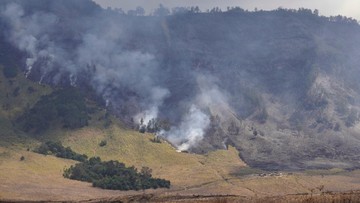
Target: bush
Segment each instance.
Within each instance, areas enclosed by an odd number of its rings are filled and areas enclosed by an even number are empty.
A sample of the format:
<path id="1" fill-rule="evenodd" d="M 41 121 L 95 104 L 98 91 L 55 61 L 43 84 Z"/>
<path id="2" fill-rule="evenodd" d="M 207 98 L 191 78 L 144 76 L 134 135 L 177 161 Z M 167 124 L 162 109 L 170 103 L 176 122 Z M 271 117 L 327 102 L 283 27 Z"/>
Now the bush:
<path id="1" fill-rule="evenodd" d="M 139 132 L 141 133 L 145 133 L 146 131 L 146 127 L 147 126 L 143 125 L 139 127 Z"/>
<path id="2" fill-rule="evenodd" d="M 16 77 L 18 72 L 16 67 L 12 66 L 6 66 L 4 67 L 3 68 L 3 73 L 6 78 L 12 78 Z"/>
<path id="3" fill-rule="evenodd" d="M 151 142 L 156 143 L 161 143 L 161 139 L 157 136 L 154 136 L 156 137 L 150 139 Z"/>
<path id="4" fill-rule="evenodd" d="M 107 141 L 106 140 L 102 140 L 99 144 L 100 147 L 102 147 L 106 145 L 107 145 Z"/>
<path id="5" fill-rule="evenodd" d="M 20 87 L 16 87 L 13 92 L 12 95 L 13 97 L 17 97 L 18 96 L 20 91 Z"/>
<path id="6" fill-rule="evenodd" d="M 57 157 L 63 158 L 70 159 L 82 162 L 86 161 L 88 157 L 84 154 L 82 155 L 75 152 L 69 147 L 66 147 L 66 148 L 59 142 L 55 142 L 49 141 L 47 142 L 40 145 L 40 146 L 35 152 L 46 155 L 54 155 Z"/>
<path id="7" fill-rule="evenodd" d="M 32 87 L 28 87 L 27 90 L 28 93 L 31 94 L 35 92 L 37 92 L 35 91 L 37 90 Z"/>
<path id="8" fill-rule="evenodd" d="M 18 120 L 23 130 L 27 132 L 32 131 L 40 133 L 48 129 L 52 122 L 61 122 L 64 128 L 76 129 L 87 125 L 88 123 L 89 117 L 84 97 L 82 95 L 79 91 L 73 88 L 69 88 L 56 91 L 49 95 L 43 96 L 41 98 L 35 105 L 34 107 L 26 111 Z"/>
<path id="9" fill-rule="evenodd" d="M 152 178 L 151 171 L 148 167 L 143 167 L 140 173 L 136 168 L 132 167 L 126 167 L 123 163 L 116 161 L 111 160 L 111 161 L 102 162 L 99 157 L 92 157 L 87 161 L 80 163 L 74 165 L 69 168 L 64 170 L 63 176 L 66 178 L 83 181 L 90 182 L 92 183 L 94 187 L 97 187 L 105 189 L 118 190 L 136 190 L 154 188 L 152 189 L 161 188 L 170 188 L 170 181 L 156 178 Z"/>

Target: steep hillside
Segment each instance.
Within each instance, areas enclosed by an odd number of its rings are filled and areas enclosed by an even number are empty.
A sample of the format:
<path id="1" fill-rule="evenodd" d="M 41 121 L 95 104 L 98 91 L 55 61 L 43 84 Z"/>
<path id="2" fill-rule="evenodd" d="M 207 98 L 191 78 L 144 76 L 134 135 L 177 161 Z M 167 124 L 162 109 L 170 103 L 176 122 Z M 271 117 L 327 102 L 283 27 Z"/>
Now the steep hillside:
<path id="1" fill-rule="evenodd" d="M 25 110 L 31 108 L 38 100 L 41 96 L 47 94 L 51 92 L 51 88 L 30 81 L 23 76 L 23 74 L 19 73 L 12 77 L 5 77 L 4 72 L 4 67 L 1 63 L 0 68 L 0 106 L 1 104 L 0 113 L 0 146 L 6 147 L 15 145 L 17 146 L 28 147 L 33 145 L 34 141 L 25 134 L 22 130 L 15 127 L 16 123 L 16 118 L 20 116 Z"/>
<path id="2" fill-rule="evenodd" d="M 42 143 L 49 140 L 62 142 L 66 147 L 70 147 L 76 152 L 88 155 L 88 157 L 98 156 L 105 160 L 118 160 L 129 166 L 141 167 L 146 166 L 152 169 L 154 177 L 166 178 L 172 181 L 171 191 L 181 191 L 189 187 L 193 187 L 220 182 L 245 168 L 246 164 L 239 159 L 238 152 L 233 146 L 227 150 L 222 150 L 203 155 L 177 152 L 175 148 L 165 140 L 155 141 L 153 134 L 143 134 L 125 127 L 123 123 L 111 115 L 107 115 L 106 110 L 96 104 L 89 99 L 86 100 L 86 107 L 91 110 L 89 120 L 86 126 L 71 128 L 63 124 L 63 119 L 59 114 L 54 117 L 44 131 L 28 131 L 16 121 L 35 108 L 43 107 L 48 110 L 47 104 L 43 102 L 59 91 L 48 86 L 35 83 L 25 78 L 23 74 L 17 74 L 10 78 L 1 72 L 0 77 L 0 87 L 2 96 L 0 102 L 2 108 L 0 112 L 1 119 L 0 126 L 0 201 L 40 200 L 45 201 L 70 201 L 107 198 L 125 197 L 129 195 L 139 194 L 139 192 L 131 191 L 127 192 L 109 191 L 94 188 L 88 183 L 65 179 L 62 174 L 65 169 L 76 163 L 76 161 L 58 158 L 50 155 L 43 155 L 33 152 Z M 61 97 L 63 104 L 69 106 L 74 101 Z M 166 192 L 163 190 L 155 191 L 149 189 L 150 193 Z M 78 95 L 67 94 L 67 96 L 74 96 L 79 100 Z M 56 100 L 50 99 L 56 108 Z M 106 141 L 106 145 L 100 145 L 101 141 Z M 16 94 L 12 93 L 14 89 L 18 89 Z M 45 110 L 36 113 L 41 115 Z M 34 124 L 38 120 L 32 120 Z M 29 117 L 33 119 L 37 117 Z"/>
<path id="3" fill-rule="evenodd" d="M 157 131 L 158 135 L 168 140 L 179 150 L 203 153 L 222 148 L 228 144 L 235 146 L 244 161 L 251 166 L 267 169 L 300 169 L 337 167 L 347 169 L 359 168 L 359 104 L 360 84 L 358 79 L 359 69 L 360 26 L 355 20 L 341 16 L 329 17 L 319 16 L 318 12 L 303 8 L 296 10 L 280 8 L 276 10 L 250 12 L 237 7 L 222 12 L 216 9 L 206 12 L 191 9 L 165 16 L 158 12 L 151 16 L 123 14 L 120 10 L 103 9 L 90 0 L 75 1 L 66 0 L 52 1 L 15 1 L 1 1 L 0 6 L 0 22 L 1 64 L 5 67 L 11 67 L 7 73 L 11 75 L 15 68 L 34 81 L 59 87 L 76 87 L 96 101 L 121 120 L 129 128 L 152 132 Z M 22 91 L 13 87 L 3 92 L 15 95 Z M 14 98 L 14 102 L 25 102 Z M 9 113 L 16 114 L 16 108 Z M 12 102 L 10 96 L 7 105 Z"/>
<path id="4" fill-rule="evenodd" d="M 150 201 L 154 202 L 175 201 L 185 202 L 214 201 L 249 201 L 260 202 L 271 197 L 276 202 L 281 199 L 299 200 L 312 198 L 329 200 L 345 198 L 357 200 L 354 193 L 331 193 L 360 190 L 360 174 L 358 170 L 348 171 L 342 169 L 320 170 L 297 172 L 272 172 L 251 168 L 240 159 L 238 149 L 244 149 L 240 152 L 250 164 L 266 163 L 270 160 L 283 159 L 285 163 L 295 163 L 303 158 L 307 154 L 299 154 L 299 159 L 288 161 L 275 153 L 263 155 L 270 149 L 279 153 L 285 150 L 284 146 L 276 148 L 272 146 L 270 140 L 265 140 L 266 136 L 274 137 L 270 132 L 283 132 L 284 136 L 291 132 L 276 127 L 279 118 L 289 116 L 278 111 L 285 106 L 275 99 L 265 99 L 260 102 L 267 109 L 268 115 L 265 122 L 255 122 L 258 118 L 252 115 L 245 119 L 239 116 L 234 108 L 222 99 L 209 103 L 213 98 L 207 97 L 217 95 L 221 89 L 212 84 L 214 77 L 198 77 L 197 81 L 201 90 L 209 93 L 201 95 L 198 102 L 208 107 L 199 117 L 192 113 L 183 125 L 190 128 L 192 123 L 203 124 L 196 119 L 207 118 L 202 116 L 209 115 L 209 122 L 204 139 L 197 140 L 192 150 L 200 153 L 179 152 L 176 146 L 155 133 L 139 133 L 136 124 L 119 115 L 110 113 L 117 110 L 114 102 L 99 102 L 89 86 L 70 86 L 65 83 L 52 86 L 31 80 L 21 71 L 21 63 L 11 58 L 16 51 L 2 51 L 0 61 L 0 202 L 53 201 L 82 202 L 112 202 Z M 60 141 L 63 145 L 89 157 L 98 156 L 103 160 L 117 160 L 129 166 L 133 165 L 138 169 L 144 166 L 150 167 L 154 177 L 171 180 L 171 189 L 165 189 L 138 191 L 122 191 L 104 190 L 93 187 L 88 183 L 63 178 L 63 170 L 78 162 L 72 160 L 59 158 L 51 155 L 44 155 L 33 152 L 40 144 L 49 141 Z M 308 92 L 315 95 L 326 95 L 328 99 L 335 102 L 328 104 L 325 113 L 333 114 L 338 103 L 348 96 L 357 94 L 345 90 L 341 83 L 329 82 L 329 78 L 318 76 Z M 303 135 L 292 141 L 300 147 L 302 143 L 307 144 L 307 136 Z M 252 102 L 256 103 L 260 99 L 249 91 L 243 94 L 248 94 Z M 328 160 L 318 158 L 309 164 L 322 164 Z M 336 118 L 340 124 L 339 128 L 345 128 L 346 124 Z M 333 162 L 325 166 L 343 167 Z M 178 131 L 170 127 L 169 131 L 177 135 Z M 279 163 L 269 164 L 270 168 L 278 167 Z M 1 47 L 9 46 L 7 42 L 2 41 Z M 312 128 L 317 132 L 321 125 Z M 257 165 L 268 169 L 268 165 Z M 271 97 L 268 92 L 263 98 Z M 306 150 L 317 149 L 310 146 Z M 192 112 L 199 113 L 196 107 Z M 352 129 L 356 132 L 357 124 Z M 347 161 L 354 161 L 351 156 Z M 138 102 L 134 100 L 127 105 Z M 342 99 L 335 95 L 343 95 Z M 323 142 L 318 145 L 325 146 Z M 196 132 L 200 129 L 194 128 Z M 337 150 L 343 149 L 339 146 Z"/>

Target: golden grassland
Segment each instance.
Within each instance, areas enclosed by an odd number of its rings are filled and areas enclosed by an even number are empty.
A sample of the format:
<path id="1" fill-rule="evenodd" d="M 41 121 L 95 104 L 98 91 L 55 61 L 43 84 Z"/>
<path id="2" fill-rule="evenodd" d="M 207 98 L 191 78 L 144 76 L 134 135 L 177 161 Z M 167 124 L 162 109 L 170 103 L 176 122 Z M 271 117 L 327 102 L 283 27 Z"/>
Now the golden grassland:
<path id="1" fill-rule="evenodd" d="M 177 201 L 190 201 L 187 197 L 208 197 L 220 196 L 214 199 L 221 200 L 221 196 L 227 195 L 226 202 L 233 198 L 250 200 L 255 197 L 260 200 L 266 197 L 289 197 L 287 195 L 301 194 L 307 196 L 315 197 L 330 191 L 341 191 L 360 190 L 360 171 L 347 172 L 336 170 L 311 171 L 304 173 L 284 173 L 280 176 L 272 176 L 260 177 L 255 174 L 251 175 L 251 170 L 239 158 L 237 150 L 230 146 L 228 150 L 219 150 L 203 155 L 177 152 L 172 146 L 164 141 L 160 143 L 155 143 L 150 141 L 153 135 L 149 134 L 142 134 L 113 125 L 109 128 L 101 130 L 89 127 L 74 131 L 65 132 L 62 139 L 63 144 L 80 153 L 84 153 L 90 156 L 99 156 L 104 160 L 119 160 L 129 166 L 133 165 L 138 168 L 145 166 L 152 168 L 154 176 L 169 179 L 172 183 L 171 189 L 147 190 L 144 194 L 154 194 L 158 200 L 169 200 L 173 197 L 179 197 Z M 73 201 L 107 198 L 123 198 L 133 195 L 143 195 L 142 191 L 131 191 L 125 192 L 104 190 L 91 187 L 91 184 L 77 181 L 69 180 L 62 177 L 63 169 L 77 162 L 50 156 L 45 156 L 29 151 L 22 145 L 14 145 L 0 148 L 0 200 L 54 200 Z M 100 140 L 107 140 L 107 145 L 99 147 Z M 250 175 L 233 175 L 244 170 Z M 202 198 L 206 200 L 213 201 L 214 198 Z M 25 156 L 25 160 L 21 161 L 20 156 Z M 290 198 L 299 198 L 299 195 Z"/>
<path id="2" fill-rule="evenodd" d="M 159 143 L 151 142 L 155 135 L 149 134 L 142 134 L 132 130 L 124 128 L 117 119 L 111 118 L 113 124 L 106 129 L 102 120 L 106 112 L 88 100 L 87 104 L 97 108 L 96 112 L 92 114 L 89 126 L 78 130 L 65 130 L 58 126 L 51 126 L 50 130 L 40 135 L 29 136 L 15 127 L 14 118 L 26 109 L 32 106 L 43 95 L 51 93 L 51 88 L 31 82 L 21 75 L 11 79 L 4 78 L 0 73 L 0 148 L 0 201 L 21 201 L 25 200 L 42 201 L 111 201 L 137 201 L 144 197 L 151 201 L 168 202 L 237 202 L 241 201 L 268 202 L 306 201 L 310 198 L 315 198 L 319 201 L 340 198 L 338 194 L 332 194 L 333 191 L 338 192 L 360 190 L 360 171 L 347 172 L 339 169 L 306 171 L 278 176 L 258 177 L 256 173 L 265 173 L 260 170 L 250 168 L 239 158 L 238 151 L 232 147 L 227 150 L 219 150 L 202 155 L 187 153 L 178 153 L 166 140 Z M 128 166 L 132 165 L 139 169 L 143 166 L 149 166 L 153 171 L 153 176 L 170 180 L 173 186 L 169 189 L 138 191 L 113 191 L 94 188 L 88 183 L 66 179 L 62 175 L 64 169 L 76 163 L 75 161 L 37 154 L 32 152 L 43 140 L 57 140 L 79 153 L 83 153 L 89 156 L 98 156 L 105 160 L 119 160 Z M 17 87 L 20 88 L 17 96 L 12 95 Z M 104 140 L 108 143 L 100 148 L 99 143 Z M 347 198 L 351 198 L 358 193 L 348 194 Z M 23 156 L 25 160 L 19 160 Z"/>
<path id="3" fill-rule="evenodd" d="M 246 165 L 238 157 L 238 152 L 233 148 L 226 150 L 221 150 L 204 155 L 200 155 L 187 153 L 179 153 L 169 144 L 165 140 L 158 144 L 150 141 L 155 136 L 148 134 L 142 134 L 129 130 L 125 130 L 114 125 L 112 128 L 102 131 L 94 129 L 84 129 L 74 132 L 69 133 L 64 140 L 64 145 L 70 146 L 71 148 L 80 153 L 84 153 L 91 156 L 98 156 L 105 160 L 118 160 L 128 165 L 133 165 L 139 169 L 143 166 L 147 166 L 151 168 L 155 177 L 170 179 L 176 187 L 186 188 L 193 183 L 201 184 L 209 182 L 217 181 L 231 172 L 233 172 Z M 100 148 L 99 144 L 102 140 L 106 140 L 108 144 Z"/>
<path id="4" fill-rule="evenodd" d="M 0 200 L 19 200 L 36 201 L 40 200 L 45 201 L 72 201 L 85 199 L 111 197 L 125 195 L 125 192 L 101 190 L 91 187 L 91 184 L 82 182 L 69 180 L 62 177 L 63 169 L 75 163 L 74 161 L 61 159 L 51 156 L 46 156 L 27 151 L 1 148 L 0 159 Z M 25 160 L 20 161 L 21 156 L 25 156 Z"/>

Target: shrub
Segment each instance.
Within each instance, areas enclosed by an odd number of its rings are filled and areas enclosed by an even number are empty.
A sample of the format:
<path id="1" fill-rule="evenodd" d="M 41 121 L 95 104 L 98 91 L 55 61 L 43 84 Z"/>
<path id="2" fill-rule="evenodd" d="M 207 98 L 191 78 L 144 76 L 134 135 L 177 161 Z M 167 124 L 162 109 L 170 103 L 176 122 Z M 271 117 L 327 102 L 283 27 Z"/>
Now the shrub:
<path id="1" fill-rule="evenodd" d="M 161 139 L 157 136 L 154 136 L 156 137 L 150 139 L 151 142 L 156 143 L 161 143 Z"/>
<path id="2" fill-rule="evenodd" d="M 18 96 L 20 91 L 20 87 L 16 87 L 12 93 L 13 98 L 14 97 L 17 97 Z"/>
<path id="3" fill-rule="evenodd" d="M 12 78 L 16 77 L 18 72 L 16 67 L 12 66 L 6 66 L 4 67 L 3 68 L 3 73 L 6 78 Z"/>
<path id="4" fill-rule="evenodd" d="M 106 145 L 107 145 L 107 141 L 106 140 L 102 140 L 99 144 L 100 147 L 102 147 Z"/>
<path id="5" fill-rule="evenodd" d="M 146 127 L 147 126 L 143 125 L 139 127 L 139 132 L 141 133 L 145 133 L 146 131 Z"/>
<path id="6" fill-rule="evenodd" d="M 57 157 L 63 158 L 70 159 L 82 162 L 86 161 L 88 157 L 84 154 L 82 155 L 75 152 L 69 147 L 66 147 L 66 148 L 59 142 L 55 142 L 49 141 L 40 145 L 40 146 L 35 152 L 46 155 L 54 155 Z"/>
<path id="7" fill-rule="evenodd" d="M 63 176 L 66 178 L 83 181 L 90 182 L 92 183 L 94 187 L 97 187 L 105 189 L 118 190 L 136 190 L 154 188 L 152 189 L 161 188 L 170 188 L 170 181 L 164 179 L 152 178 L 151 174 L 152 170 L 147 167 L 142 167 L 140 174 L 135 167 L 126 167 L 123 163 L 116 161 L 107 161 L 103 162 L 99 157 L 92 157 L 87 161 L 80 163 L 74 165 L 69 168 L 64 170 Z"/>
<path id="8" fill-rule="evenodd" d="M 32 87 L 28 87 L 27 90 L 28 93 L 31 94 L 35 92 L 37 90 Z"/>
<path id="9" fill-rule="evenodd" d="M 52 122 L 61 122 L 64 128 L 76 129 L 87 125 L 88 123 L 89 117 L 84 97 L 82 95 L 79 91 L 73 88 L 69 88 L 56 91 L 49 95 L 43 96 L 41 98 L 34 106 L 34 107 L 26 111 L 18 120 L 23 130 L 27 132 L 32 131 L 40 133 L 48 129 Z"/>

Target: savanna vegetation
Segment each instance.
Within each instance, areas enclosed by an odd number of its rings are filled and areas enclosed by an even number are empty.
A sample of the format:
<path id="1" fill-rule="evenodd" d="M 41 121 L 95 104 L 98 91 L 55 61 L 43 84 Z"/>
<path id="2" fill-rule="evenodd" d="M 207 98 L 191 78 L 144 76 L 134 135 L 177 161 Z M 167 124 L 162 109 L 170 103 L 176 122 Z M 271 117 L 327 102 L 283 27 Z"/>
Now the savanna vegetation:
<path id="1" fill-rule="evenodd" d="M 87 160 L 87 155 L 83 154 L 79 154 L 75 152 L 69 147 L 64 147 L 60 142 L 56 142 L 48 141 L 39 146 L 35 151 L 35 152 L 46 155 L 53 155 L 57 157 L 63 158 L 70 159 L 82 162 Z"/>
<path id="2" fill-rule="evenodd" d="M 66 178 L 82 181 L 91 182 L 93 186 L 105 189 L 118 190 L 137 190 L 153 188 L 153 189 L 162 188 L 170 188 L 170 181 L 164 179 L 154 178 L 152 176 L 152 169 L 143 166 L 139 172 L 134 166 L 126 167 L 125 164 L 118 161 L 101 161 L 100 157 L 91 157 L 90 159 L 84 154 L 82 155 L 75 152 L 69 147 L 65 147 L 59 142 L 47 141 L 39 146 L 35 151 L 35 152 L 46 155 L 53 155 L 62 158 L 75 160 L 80 162 L 64 170 L 63 176 Z"/>
<path id="3" fill-rule="evenodd" d="M 140 172 L 134 167 L 126 167 L 123 163 L 116 161 L 103 161 L 98 157 L 93 157 L 88 160 L 74 165 L 64 171 L 64 177 L 71 179 L 89 182 L 93 183 L 93 186 L 105 189 L 118 190 L 137 190 L 153 188 L 153 189 L 162 188 L 170 188 L 170 181 L 163 179 L 153 178 L 151 172 L 153 171 L 147 167 L 143 167 Z"/>
<path id="4" fill-rule="evenodd" d="M 18 118 L 18 121 L 21 127 L 25 132 L 29 132 L 40 133 L 45 131 L 49 128 L 51 124 L 55 124 L 60 123 L 63 128 L 73 129 L 80 128 L 88 124 L 89 116 L 88 109 L 86 105 L 85 100 L 81 92 L 74 88 L 67 88 L 58 90 L 49 95 L 43 96 L 41 98 L 32 108 L 26 110 L 25 113 Z"/>

